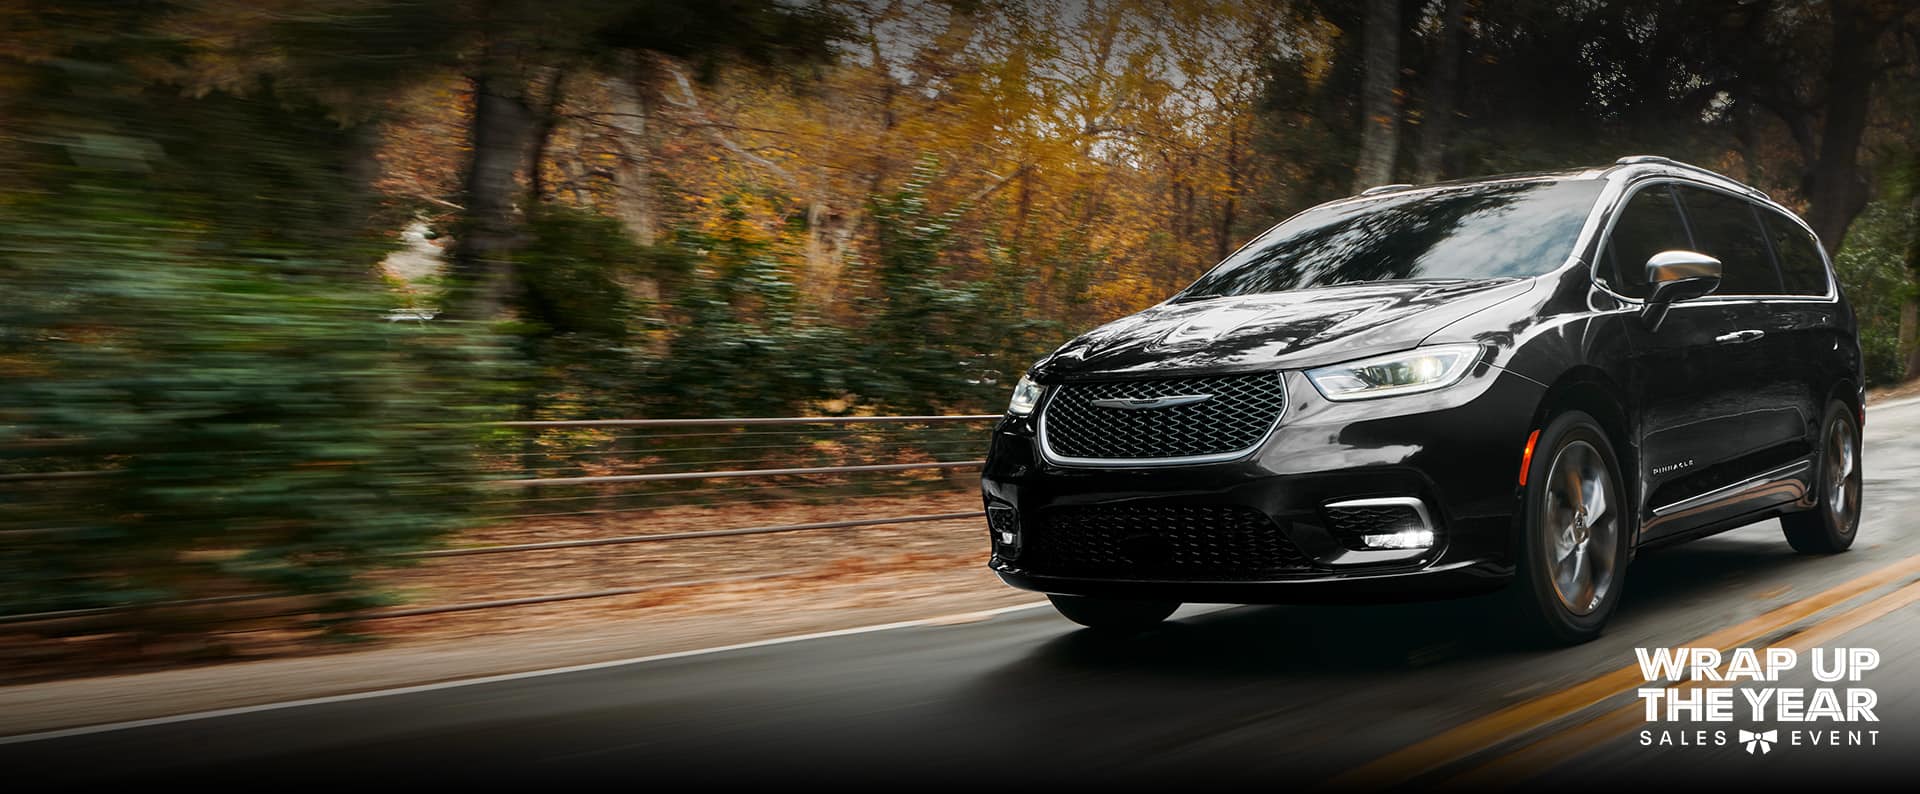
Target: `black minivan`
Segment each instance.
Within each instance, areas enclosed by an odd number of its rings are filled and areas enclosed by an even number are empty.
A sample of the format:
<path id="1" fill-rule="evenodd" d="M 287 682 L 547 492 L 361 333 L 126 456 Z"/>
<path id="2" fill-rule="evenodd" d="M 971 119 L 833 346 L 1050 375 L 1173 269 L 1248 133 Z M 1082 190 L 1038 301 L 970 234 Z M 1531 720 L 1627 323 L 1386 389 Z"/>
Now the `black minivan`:
<path id="1" fill-rule="evenodd" d="M 1137 630 L 1159 623 L 1183 602 L 1254 603 L 1435 597 L 1510 588 L 1524 622 L 1549 638 L 1572 643 L 1596 636 L 1618 602 L 1635 552 L 1778 517 L 1793 548 L 1804 553 L 1838 553 L 1852 544 L 1860 514 L 1863 376 L 1855 319 L 1821 247 L 1805 223 L 1760 191 L 1707 170 L 1659 157 L 1637 155 L 1600 168 L 1375 189 L 1304 211 L 1259 236 L 1167 301 L 1074 338 L 1029 370 L 994 433 L 982 482 L 995 572 L 1012 586 L 1044 592 L 1067 618 L 1098 629 Z"/>

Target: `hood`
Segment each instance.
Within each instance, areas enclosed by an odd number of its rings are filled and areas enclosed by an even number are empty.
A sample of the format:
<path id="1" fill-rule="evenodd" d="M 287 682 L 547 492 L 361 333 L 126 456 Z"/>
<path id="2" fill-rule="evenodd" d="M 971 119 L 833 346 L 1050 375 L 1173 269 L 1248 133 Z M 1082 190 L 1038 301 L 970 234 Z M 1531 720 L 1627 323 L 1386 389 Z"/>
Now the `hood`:
<path id="1" fill-rule="evenodd" d="M 1533 285 L 1532 278 L 1465 281 L 1381 281 L 1275 293 L 1165 303 L 1105 325 L 1071 340 L 1034 369 L 1042 379 L 1075 379 L 1082 376 L 1204 370 L 1213 372 L 1315 366 L 1409 348 L 1451 323 L 1527 292 Z"/>

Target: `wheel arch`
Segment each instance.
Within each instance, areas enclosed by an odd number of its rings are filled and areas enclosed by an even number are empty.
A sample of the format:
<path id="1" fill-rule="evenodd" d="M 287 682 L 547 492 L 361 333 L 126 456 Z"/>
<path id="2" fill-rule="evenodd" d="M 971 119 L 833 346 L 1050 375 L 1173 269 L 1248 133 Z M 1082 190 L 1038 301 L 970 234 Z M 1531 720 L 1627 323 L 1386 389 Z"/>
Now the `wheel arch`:
<path id="1" fill-rule="evenodd" d="M 1823 406 L 1827 403 L 1837 400 L 1853 409 L 1856 413 L 1856 422 L 1864 426 L 1861 420 L 1865 407 L 1862 388 L 1849 377 L 1843 377 L 1836 380 L 1834 384 L 1829 388 L 1827 396 L 1822 402 Z"/>
<path id="2" fill-rule="evenodd" d="M 1632 506 L 1634 542 L 1637 544 L 1643 496 L 1639 460 L 1638 425 L 1624 389 L 1600 368 L 1582 365 L 1568 369 L 1550 383 L 1538 404 L 1531 419 L 1531 427 L 1536 431 L 1544 428 L 1556 416 L 1568 410 L 1580 410 L 1593 417 L 1607 436 L 1621 469 L 1622 485 Z M 1518 495 L 1523 501 L 1525 497 L 1523 488 Z"/>

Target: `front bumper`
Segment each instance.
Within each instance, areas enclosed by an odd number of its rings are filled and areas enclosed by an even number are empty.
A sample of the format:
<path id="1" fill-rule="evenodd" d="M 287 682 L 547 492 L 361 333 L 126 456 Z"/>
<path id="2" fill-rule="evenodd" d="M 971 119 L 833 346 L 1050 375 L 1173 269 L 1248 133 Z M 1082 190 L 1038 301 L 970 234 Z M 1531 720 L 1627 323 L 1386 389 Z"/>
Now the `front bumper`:
<path id="1" fill-rule="evenodd" d="M 1045 593 L 1123 599 L 1178 601 L 1184 603 L 1267 604 L 1322 603 L 1367 603 L 1441 599 L 1485 593 L 1501 588 L 1512 578 L 1512 567 L 1490 560 L 1436 563 L 1413 570 L 1335 573 L 1265 581 L 1180 581 L 1111 579 L 1048 576 L 1027 571 L 995 559 L 992 567 L 1004 583 L 1016 588 Z"/>
<path id="2" fill-rule="evenodd" d="M 1040 454 L 1031 418 L 1007 418 L 996 430 L 982 482 L 986 506 L 1017 516 L 1020 548 L 995 544 L 990 567 L 1013 587 L 1058 594 L 1229 603 L 1396 600 L 1464 595 L 1496 589 L 1510 579 L 1522 450 L 1545 388 L 1528 379 L 1484 364 L 1483 369 L 1453 388 L 1422 395 L 1343 403 L 1326 401 L 1299 372 L 1286 374 L 1290 407 L 1275 432 L 1247 456 L 1227 462 L 1133 468 L 1086 468 L 1055 465 Z M 1165 511 L 1198 507 L 1257 510 L 1299 552 L 1300 562 L 1283 571 L 1265 570 L 1243 575 L 1210 571 L 1200 577 L 1162 565 L 1108 566 L 1095 573 L 1062 566 L 1030 550 L 1043 546 L 1065 511 L 1118 508 Z M 1435 526 L 1435 544 L 1421 551 L 1387 555 L 1359 553 L 1332 528 L 1324 507 L 1329 502 L 1380 497 L 1416 497 L 1424 502 Z"/>

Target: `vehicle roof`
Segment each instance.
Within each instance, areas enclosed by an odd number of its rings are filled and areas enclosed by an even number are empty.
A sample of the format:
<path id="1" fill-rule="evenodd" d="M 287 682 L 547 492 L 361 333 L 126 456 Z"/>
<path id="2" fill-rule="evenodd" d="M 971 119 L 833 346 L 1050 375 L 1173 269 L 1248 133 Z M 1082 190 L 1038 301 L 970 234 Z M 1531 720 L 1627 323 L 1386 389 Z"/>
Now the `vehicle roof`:
<path id="1" fill-rule="evenodd" d="M 1775 202 L 1763 191 L 1706 168 L 1655 155 L 1633 155 L 1620 158 L 1610 165 L 1602 166 L 1521 172 L 1451 180 L 1420 185 L 1392 185 L 1373 188 L 1356 196 L 1328 203 L 1337 203 L 1361 197 L 1369 198 L 1441 188 L 1499 182 L 1544 180 L 1598 180 L 1629 181 L 1647 176 L 1667 176 L 1684 178 L 1708 184 L 1740 194 L 1791 214 L 1791 211 Z"/>

